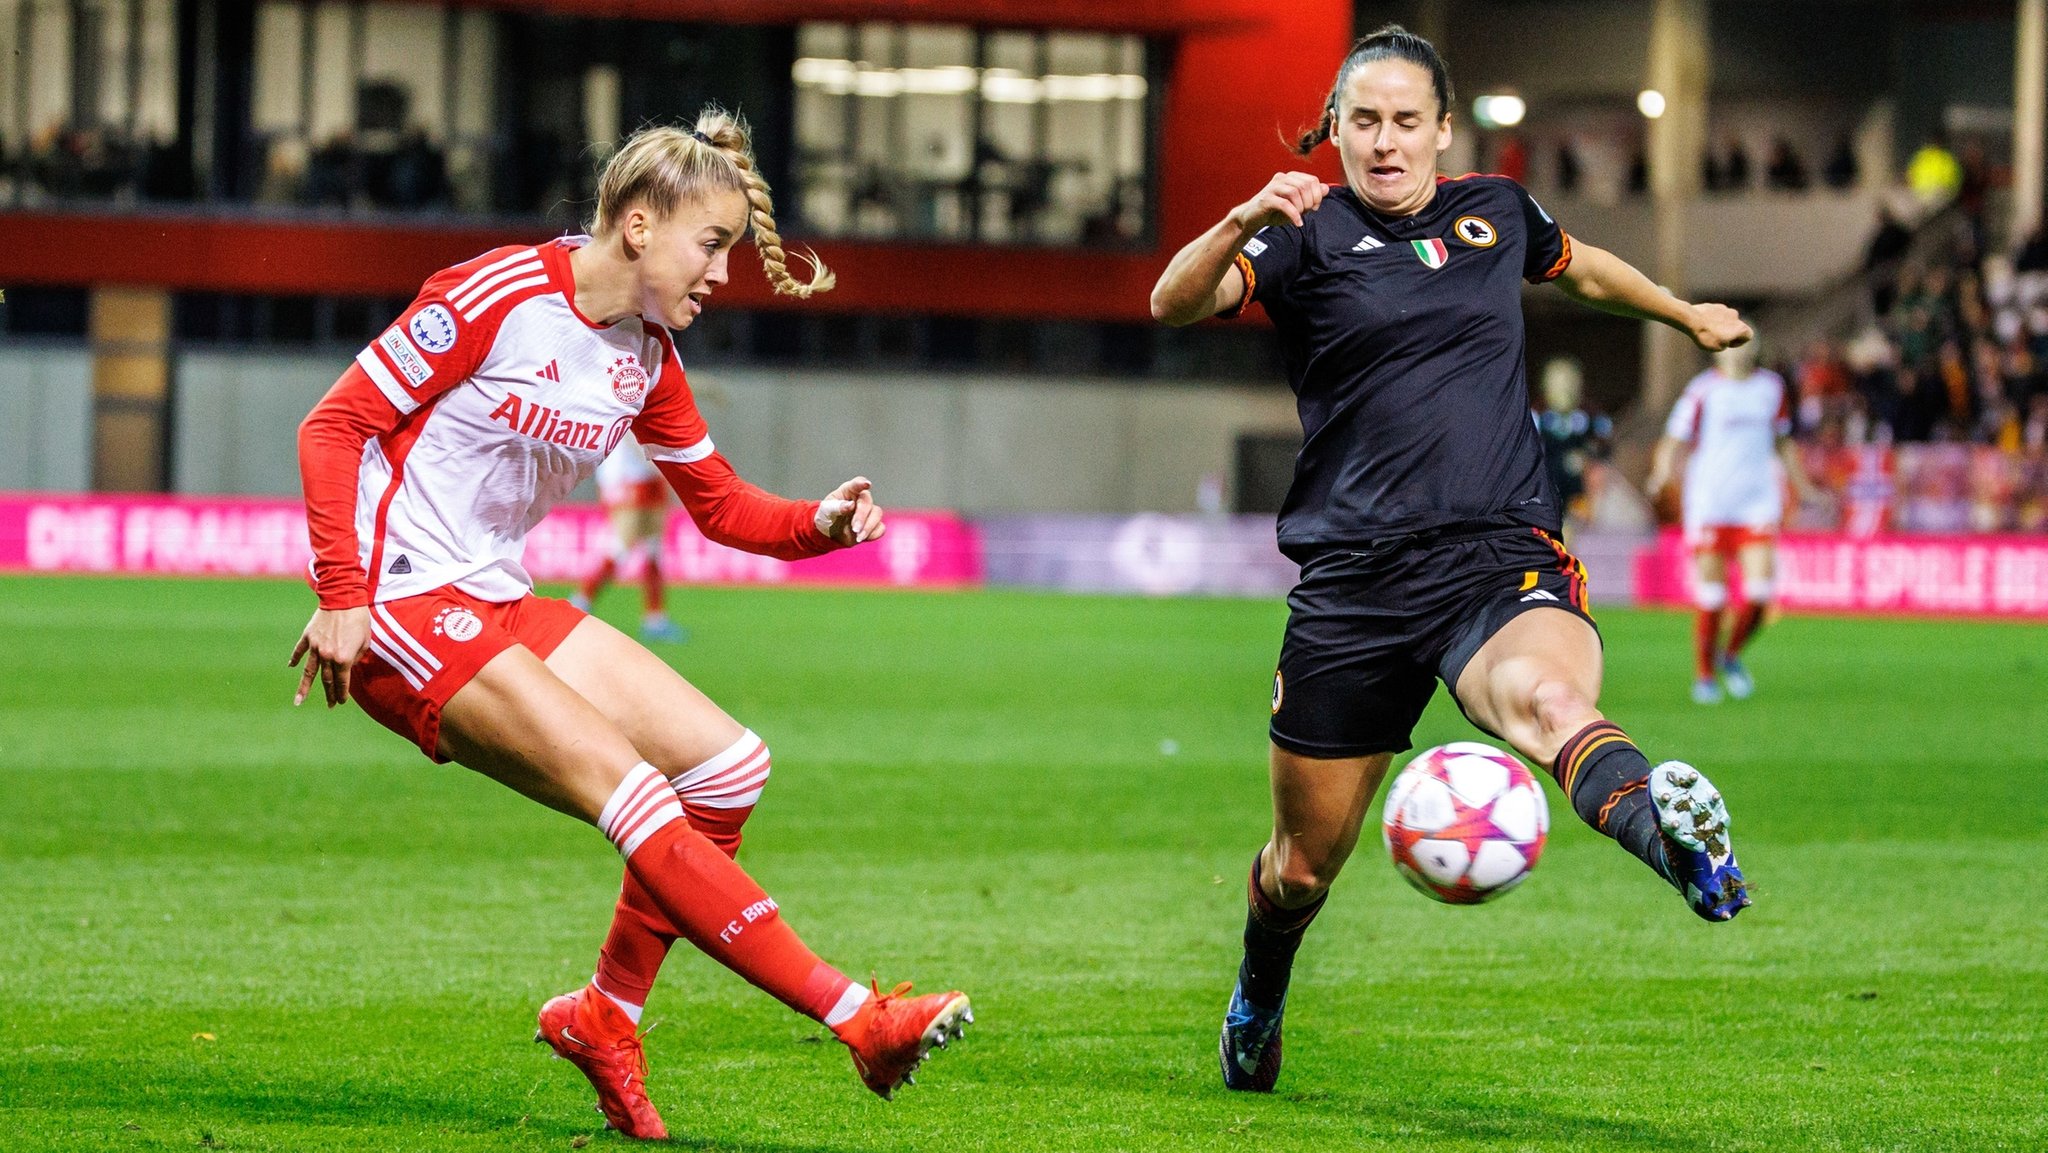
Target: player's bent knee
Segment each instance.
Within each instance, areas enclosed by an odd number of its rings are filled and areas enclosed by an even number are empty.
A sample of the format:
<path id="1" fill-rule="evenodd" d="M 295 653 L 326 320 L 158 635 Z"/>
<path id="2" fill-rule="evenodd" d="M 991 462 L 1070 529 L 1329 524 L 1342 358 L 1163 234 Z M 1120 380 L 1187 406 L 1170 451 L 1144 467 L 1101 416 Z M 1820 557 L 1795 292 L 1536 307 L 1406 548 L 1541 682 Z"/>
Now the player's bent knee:
<path id="1" fill-rule="evenodd" d="M 731 745 L 712 757 L 674 777 L 672 783 L 676 793 L 689 807 L 722 810 L 747 810 L 757 804 L 771 772 L 771 758 L 769 748 L 752 730 L 745 730 Z"/>

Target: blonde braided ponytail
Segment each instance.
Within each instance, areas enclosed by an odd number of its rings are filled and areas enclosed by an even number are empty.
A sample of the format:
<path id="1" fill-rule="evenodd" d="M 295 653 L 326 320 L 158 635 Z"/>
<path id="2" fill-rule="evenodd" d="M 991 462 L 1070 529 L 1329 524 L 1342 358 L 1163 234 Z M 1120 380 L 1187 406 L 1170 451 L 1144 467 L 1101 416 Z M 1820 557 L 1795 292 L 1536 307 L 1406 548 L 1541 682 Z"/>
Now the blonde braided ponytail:
<path id="1" fill-rule="evenodd" d="M 834 288 L 836 277 L 812 252 L 798 256 L 811 266 L 812 274 L 807 282 L 792 277 L 774 218 L 769 186 L 757 169 L 745 120 L 714 105 L 705 107 L 691 130 L 668 126 L 642 128 L 625 141 L 612 156 L 600 174 L 595 218 L 586 227 L 594 236 L 610 232 L 633 203 L 641 203 L 658 216 L 666 216 L 686 201 L 715 190 L 741 191 L 748 201 L 751 229 L 766 275 L 777 293 L 803 298 Z"/>
<path id="2" fill-rule="evenodd" d="M 788 270 L 787 259 L 773 215 L 773 203 L 767 181 L 760 175 L 751 150 L 747 125 L 738 117 L 712 105 L 701 112 L 695 126 L 695 135 L 723 153 L 739 173 L 749 205 L 753 239 L 762 261 L 764 272 L 777 293 L 802 299 L 834 288 L 837 276 L 811 251 L 799 257 L 812 267 L 809 281 L 798 281 Z"/>

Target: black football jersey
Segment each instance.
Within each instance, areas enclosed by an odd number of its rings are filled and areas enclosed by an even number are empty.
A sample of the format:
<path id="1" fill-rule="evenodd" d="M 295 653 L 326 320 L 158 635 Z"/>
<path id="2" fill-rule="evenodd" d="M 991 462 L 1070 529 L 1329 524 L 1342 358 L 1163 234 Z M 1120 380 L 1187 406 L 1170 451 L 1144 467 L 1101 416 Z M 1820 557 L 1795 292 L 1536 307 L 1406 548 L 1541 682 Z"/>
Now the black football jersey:
<path id="1" fill-rule="evenodd" d="M 1266 311 L 1279 333 L 1306 440 L 1277 526 L 1281 550 L 1298 561 L 1337 547 L 1356 547 L 1436 530 L 1527 525 L 1558 533 L 1562 512 L 1545 470 L 1542 442 L 1530 415 L 1520 283 L 1554 280 L 1571 261 L 1570 237 L 1519 184 L 1503 176 L 1440 177 L 1432 203 L 1412 217 L 1384 217 L 1369 209 L 1347 187 L 1335 186 L 1300 228 L 1284 223 L 1263 229 L 1245 244 L 1236 262 L 1248 292 Z"/>

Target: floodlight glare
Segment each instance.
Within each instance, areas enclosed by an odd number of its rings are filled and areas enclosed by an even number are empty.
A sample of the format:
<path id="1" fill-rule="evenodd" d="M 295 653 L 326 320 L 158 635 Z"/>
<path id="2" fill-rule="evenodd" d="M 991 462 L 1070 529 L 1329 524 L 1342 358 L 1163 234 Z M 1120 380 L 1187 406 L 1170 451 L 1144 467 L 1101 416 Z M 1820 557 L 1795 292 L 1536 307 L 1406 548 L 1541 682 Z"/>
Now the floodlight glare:
<path id="1" fill-rule="evenodd" d="M 1520 97 L 1510 94 L 1489 94 L 1476 98 L 1473 107 L 1473 115 L 1476 123 L 1485 128 L 1510 127 L 1517 125 L 1524 119 L 1527 109 L 1525 101 Z"/>
<path id="2" fill-rule="evenodd" d="M 1660 118 L 1666 108 L 1666 99 L 1662 93 L 1654 89 L 1646 89 L 1639 93 L 1636 104 L 1641 114 L 1646 118 L 1655 119 Z"/>

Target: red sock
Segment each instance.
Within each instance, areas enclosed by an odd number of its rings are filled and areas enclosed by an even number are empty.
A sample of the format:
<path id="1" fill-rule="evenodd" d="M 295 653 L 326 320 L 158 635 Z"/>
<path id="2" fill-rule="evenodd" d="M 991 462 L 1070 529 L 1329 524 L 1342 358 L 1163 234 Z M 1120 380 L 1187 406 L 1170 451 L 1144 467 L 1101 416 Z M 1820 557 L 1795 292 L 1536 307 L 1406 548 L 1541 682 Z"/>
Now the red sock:
<path id="1" fill-rule="evenodd" d="M 686 939 L 736 973 L 798 1012 L 823 1022 L 853 985 L 848 978 L 818 958 L 780 917 L 779 908 L 742 869 L 684 820 L 671 820 L 647 838 L 628 859 L 628 867 L 656 906 Z"/>
<path id="2" fill-rule="evenodd" d="M 645 554 L 645 562 L 642 568 L 641 577 L 645 611 L 649 615 L 660 613 L 664 610 L 664 587 L 658 559 L 659 544 L 650 545 Z"/>
<path id="3" fill-rule="evenodd" d="M 1698 678 L 1705 679 L 1715 676 L 1718 660 L 1717 648 L 1725 609 L 1702 610 L 1697 611 L 1695 633 L 1696 669 Z"/>
<path id="4" fill-rule="evenodd" d="M 594 982 L 611 997 L 635 1006 L 645 1006 L 667 954 L 679 934 L 629 869 L 625 874 L 613 921 L 601 951 Z M 728 857 L 734 856 L 742 840 L 741 830 L 753 806 L 722 811 L 684 803 L 687 820 Z"/>
<path id="5" fill-rule="evenodd" d="M 608 557 L 582 582 L 579 592 L 586 601 L 594 601 L 603 588 L 612 578 L 616 570 L 616 559 Z"/>
<path id="6" fill-rule="evenodd" d="M 1752 601 L 1744 603 L 1737 616 L 1728 644 L 1728 653 L 1732 656 L 1740 653 L 1761 629 L 1766 609 L 1766 603 Z"/>

